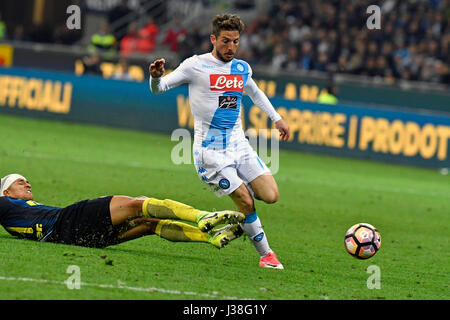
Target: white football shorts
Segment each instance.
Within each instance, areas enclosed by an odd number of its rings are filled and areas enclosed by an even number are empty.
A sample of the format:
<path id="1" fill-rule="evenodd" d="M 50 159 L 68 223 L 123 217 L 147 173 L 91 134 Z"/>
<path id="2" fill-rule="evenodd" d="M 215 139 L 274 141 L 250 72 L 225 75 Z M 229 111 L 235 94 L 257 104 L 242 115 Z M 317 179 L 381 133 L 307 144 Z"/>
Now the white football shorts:
<path id="1" fill-rule="evenodd" d="M 237 143 L 233 143 L 225 149 L 219 149 L 197 146 L 193 146 L 194 162 L 199 178 L 219 197 L 230 194 L 238 188 L 244 182 L 253 196 L 255 195 L 249 184 L 253 180 L 261 175 L 271 173 L 270 169 L 267 166 L 253 149 L 247 140 Z"/>

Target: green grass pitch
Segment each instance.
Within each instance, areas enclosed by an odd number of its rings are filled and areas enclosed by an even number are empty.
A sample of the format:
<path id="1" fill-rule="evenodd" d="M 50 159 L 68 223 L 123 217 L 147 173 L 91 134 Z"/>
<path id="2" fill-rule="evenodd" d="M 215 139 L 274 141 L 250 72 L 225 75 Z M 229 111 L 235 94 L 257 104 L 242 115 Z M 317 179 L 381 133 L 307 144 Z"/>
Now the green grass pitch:
<path id="1" fill-rule="evenodd" d="M 153 235 L 103 249 L 96 249 L 16 239 L 0 228 L 0 299 L 225 299 L 275 299 L 279 300 L 328 299 L 449 299 L 449 248 L 450 179 L 435 170 L 284 151 L 280 151 L 280 170 L 275 176 L 280 192 L 280 201 L 272 205 L 256 202 L 257 209 L 271 245 L 285 267 L 283 271 L 263 269 L 258 266 L 258 256 L 248 239 L 242 237 L 220 251 L 204 243 L 174 243 Z M 221 210 L 235 208 L 229 197 L 218 198 L 204 186 L 197 176 L 193 165 L 174 165 L 169 156 L 174 145 L 169 136 L 124 130 L 0 115 L 0 176 L 15 172 L 25 175 L 32 184 L 35 200 L 48 205 L 65 206 L 80 200 L 113 194 L 136 196 L 144 195 L 177 200 L 205 210 Z M 382 238 L 382 248 L 372 259 L 358 261 L 344 250 L 344 236 L 347 229 L 357 222 L 366 222 L 378 227 Z M 81 289 L 69 289 L 64 282 L 72 275 L 66 271 L 70 265 L 79 266 L 81 281 Z M 372 275 L 366 271 L 371 264 L 379 267 L 381 289 L 368 289 L 367 282 Z"/>

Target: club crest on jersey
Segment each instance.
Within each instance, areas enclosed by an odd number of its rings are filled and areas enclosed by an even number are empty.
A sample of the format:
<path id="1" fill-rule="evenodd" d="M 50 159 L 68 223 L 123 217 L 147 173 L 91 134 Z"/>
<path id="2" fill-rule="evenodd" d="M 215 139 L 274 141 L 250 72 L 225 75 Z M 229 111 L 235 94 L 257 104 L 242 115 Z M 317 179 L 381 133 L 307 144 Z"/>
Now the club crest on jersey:
<path id="1" fill-rule="evenodd" d="M 228 189 L 230 186 L 230 181 L 228 179 L 224 178 L 222 178 L 219 182 L 219 184 L 220 188 L 224 189 Z"/>
<path id="2" fill-rule="evenodd" d="M 216 74 L 210 74 L 210 89 L 213 91 L 243 91 L 244 83 L 242 75 Z"/>

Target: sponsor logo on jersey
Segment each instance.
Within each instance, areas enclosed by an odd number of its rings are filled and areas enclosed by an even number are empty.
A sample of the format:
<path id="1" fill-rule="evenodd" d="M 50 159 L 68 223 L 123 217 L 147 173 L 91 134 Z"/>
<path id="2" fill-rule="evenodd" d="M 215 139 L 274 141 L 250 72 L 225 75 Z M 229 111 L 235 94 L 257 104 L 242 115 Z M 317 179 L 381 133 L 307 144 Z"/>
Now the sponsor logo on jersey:
<path id="1" fill-rule="evenodd" d="M 219 108 L 226 109 L 236 109 L 237 107 L 237 96 L 219 96 Z"/>
<path id="2" fill-rule="evenodd" d="M 243 75 L 232 75 L 214 74 L 210 74 L 210 89 L 213 91 L 243 91 L 244 83 L 242 76 Z"/>
<path id="3" fill-rule="evenodd" d="M 215 66 L 205 65 L 207 64 L 202 64 L 202 68 L 211 69 L 215 68 Z"/>

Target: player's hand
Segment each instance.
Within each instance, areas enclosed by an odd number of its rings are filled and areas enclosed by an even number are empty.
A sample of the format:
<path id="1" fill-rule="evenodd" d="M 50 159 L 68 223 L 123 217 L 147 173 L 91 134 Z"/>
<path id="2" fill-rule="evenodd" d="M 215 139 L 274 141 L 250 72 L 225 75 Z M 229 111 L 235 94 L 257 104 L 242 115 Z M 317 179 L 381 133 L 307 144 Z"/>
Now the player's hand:
<path id="1" fill-rule="evenodd" d="M 154 78 L 158 78 L 162 76 L 166 70 L 164 69 L 165 59 L 163 58 L 156 60 L 151 64 L 150 63 L 149 69 L 150 75 Z"/>
<path id="2" fill-rule="evenodd" d="M 276 128 L 279 130 L 280 134 L 280 139 L 283 141 L 287 141 L 290 137 L 290 131 L 289 127 L 286 122 L 282 119 L 279 119 L 275 124 Z"/>

